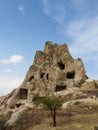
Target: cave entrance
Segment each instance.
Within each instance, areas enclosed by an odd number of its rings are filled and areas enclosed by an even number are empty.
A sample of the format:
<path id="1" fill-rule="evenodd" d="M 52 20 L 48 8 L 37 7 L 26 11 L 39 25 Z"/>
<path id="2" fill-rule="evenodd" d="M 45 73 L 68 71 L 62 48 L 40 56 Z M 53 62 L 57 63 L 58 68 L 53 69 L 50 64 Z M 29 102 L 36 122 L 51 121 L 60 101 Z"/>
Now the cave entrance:
<path id="1" fill-rule="evenodd" d="M 19 103 L 17 103 L 15 104 L 16 108 L 18 108 L 23 104 Z"/>
<path id="2" fill-rule="evenodd" d="M 66 89 L 66 86 L 65 85 L 59 86 L 61 85 L 56 85 L 55 92 L 57 92 L 62 91 Z"/>
<path id="3" fill-rule="evenodd" d="M 46 73 L 41 73 L 40 76 L 40 78 L 43 78 L 45 74 Z"/>
<path id="4" fill-rule="evenodd" d="M 28 81 L 31 82 L 34 78 L 34 76 L 31 76 Z"/>
<path id="5" fill-rule="evenodd" d="M 27 99 L 28 94 L 28 90 L 26 89 L 21 88 L 19 92 L 19 98 L 21 99 L 25 99 L 23 100 Z"/>
<path id="6" fill-rule="evenodd" d="M 50 74 L 46 74 L 46 77 L 48 81 L 49 75 Z"/>
<path id="7" fill-rule="evenodd" d="M 65 65 L 61 62 L 58 62 L 58 65 L 61 70 L 64 70 L 65 69 Z"/>
<path id="8" fill-rule="evenodd" d="M 67 74 L 67 78 L 70 79 L 74 79 L 75 73 L 73 70 L 72 72 L 68 72 Z"/>

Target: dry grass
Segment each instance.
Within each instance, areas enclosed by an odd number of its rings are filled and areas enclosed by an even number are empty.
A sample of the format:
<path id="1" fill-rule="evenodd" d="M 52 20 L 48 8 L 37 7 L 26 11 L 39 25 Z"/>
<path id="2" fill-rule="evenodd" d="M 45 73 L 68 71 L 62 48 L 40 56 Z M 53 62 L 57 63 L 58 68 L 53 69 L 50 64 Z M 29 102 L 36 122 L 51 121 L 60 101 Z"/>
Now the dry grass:
<path id="1" fill-rule="evenodd" d="M 94 127 L 98 125 L 98 106 L 94 105 L 90 106 L 92 104 L 88 104 L 80 103 L 81 104 L 76 104 L 73 106 L 65 110 L 62 110 L 58 111 L 57 116 L 57 127 L 55 128 L 52 127 L 52 121 L 51 116 L 49 112 L 45 111 L 45 118 L 42 122 L 41 125 L 35 125 L 33 128 L 32 126 L 32 130 L 42 130 L 43 127 L 43 130 L 72 130 L 70 129 L 77 130 L 93 130 Z"/>
<path id="2" fill-rule="evenodd" d="M 72 130 L 70 129 L 77 130 L 93 130 L 94 126 L 97 126 L 98 124 L 98 105 L 92 105 L 88 103 L 88 104 L 86 103 L 78 102 L 71 106 L 65 110 L 59 110 L 57 113 L 57 126 L 56 128 L 52 127 L 52 120 L 51 115 L 49 111 L 36 108 L 27 110 L 23 113 L 17 122 L 15 128 L 15 130 Z"/>

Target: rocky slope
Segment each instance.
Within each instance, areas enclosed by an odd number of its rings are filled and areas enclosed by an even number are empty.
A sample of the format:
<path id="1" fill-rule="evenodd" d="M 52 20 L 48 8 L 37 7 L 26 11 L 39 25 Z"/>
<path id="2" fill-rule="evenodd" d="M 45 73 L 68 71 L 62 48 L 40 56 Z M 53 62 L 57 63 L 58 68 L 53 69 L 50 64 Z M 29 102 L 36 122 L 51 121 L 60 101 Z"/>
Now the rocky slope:
<path id="1" fill-rule="evenodd" d="M 12 129 L 18 130 L 22 130 L 22 128 L 15 127 L 15 129 L 13 126 L 16 126 L 17 122 L 21 116 L 22 114 L 26 112 L 30 117 L 29 112 L 35 107 L 33 102 L 34 94 L 38 94 L 41 96 L 48 94 L 59 94 L 63 96 L 64 97 L 68 98 L 68 102 L 67 100 L 62 106 L 62 109 L 67 109 L 68 105 L 73 106 L 77 101 L 92 104 L 98 104 L 97 100 L 98 92 L 98 81 L 92 80 L 86 76 L 86 72 L 82 61 L 80 58 L 76 59 L 73 59 L 68 49 L 67 44 L 61 44 L 63 45 L 55 44 L 51 43 L 53 42 L 45 42 L 45 47 L 43 51 L 36 51 L 33 64 L 30 66 L 23 82 L 18 88 L 14 90 L 9 94 L 5 96 L 0 97 L 0 114 L 2 114 L 8 117 L 8 119 L 6 123 L 7 129 L 7 130 L 12 127 Z M 28 121 L 24 121 L 28 124 L 27 125 L 25 124 L 26 130 L 28 129 L 26 126 L 32 126 L 32 120 L 29 124 Z M 84 109 L 88 109 L 90 108 L 86 108 Z"/>

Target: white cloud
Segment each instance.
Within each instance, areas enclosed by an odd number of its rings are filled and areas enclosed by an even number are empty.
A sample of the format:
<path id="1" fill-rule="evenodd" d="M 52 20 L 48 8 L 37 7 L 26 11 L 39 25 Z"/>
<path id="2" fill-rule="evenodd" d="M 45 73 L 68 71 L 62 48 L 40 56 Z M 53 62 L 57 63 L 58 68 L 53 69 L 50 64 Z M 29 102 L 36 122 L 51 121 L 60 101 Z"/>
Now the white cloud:
<path id="1" fill-rule="evenodd" d="M 63 24 L 61 29 L 62 33 L 64 36 L 69 38 L 70 40 L 69 48 L 71 53 L 74 58 L 81 57 L 83 60 L 84 64 L 85 64 L 88 75 L 89 77 L 89 75 L 95 79 L 98 79 L 98 76 L 96 72 L 98 71 L 98 65 L 97 67 L 98 61 L 97 63 L 98 55 L 98 24 L 97 20 L 98 22 L 98 17 L 93 17 L 92 19 L 92 17 L 88 19 L 82 19 L 82 20 L 80 19 L 76 21 L 74 20 L 67 25 L 67 27 Z"/>
<path id="2" fill-rule="evenodd" d="M 23 16 L 24 14 L 24 5 L 20 5 L 18 9 L 21 13 Z"/>
<path id="3" fill-rule="evenodd" d="M 12 71 L 11 69 L 7 69 L 6 72 L 9 73 Z"/>
<path id="4" fill-rule="evenodd" d="M 12 56 L 8 59 L 1 59 L 0 62 L 5 64 L 14 63 L 19 63 L 23 61 L 24 57 L 20 55 L 14 55 Z"/>
<path id="5" fill-rule="evenodd" d="M 48 2 L 48 0 L 42 0 L 44 6 L 44 10 L 47 15 L 51 14 L 50 13 L 50 8 Z"/>
<path id="6" fill-rule="evenodd" d="M 66 13 L 65 7 L 62 1 L 57 1 L 55 4 L 55 1 L 51 0 L 42 0 L 44 7 L 43 5 L 44 9 L 44 10 L 46 14 L 47 15 L 55 20 L 59 23 L 62 23 L 64 20 Z"/>
<path id="7" fill-rule="evenodd" d="M 23 77 L 16 77 L 12 79 L 11 78 L 8 84 L 8 88 L 9 87 L 12 89 L 19 86 L 22 81 L 23 81 Z"/>
<path id="8" fill-rule="evenodd" d="M 67 0 L 69 1 L 61 0 L 63 1 L 55 0 L 56 1 L 50 0 L 42 0 L 43 4 L 43 7 L 45 14 L 54 20 L 58 23 L 57 30 L 60 35 L 62 34 L 63 35 L 65 40 L 67 39 L 68 45 L 70 50 L 73 57 L 78 58 L 76 57 L 81 57 L 83 60 L 84 64 L 89 68 L 91 69 L 88 69 L 90 73 L 94 74 L 96 74 L 96 73 L 98 69 L 97 63 L 98 55 L 98 10 L 97 5 L 98 1 L 94 2 L 86 0 Z M 89 66 L 92 65 L 93 69 L 93 71 Z M 98 78 L 98 76 L 93 75 L 93 76 Z M 94 70 L 94 73 L 93 72 Z"/>
<path id="9" fill-rule="evenodd" d="M 88 54 L 86 55 L 93 53 L 98 52 L 98 36 L 97 38 L 98 34 L 98 25 L 97 20 L 98 22 L 98 17 L 95 18 L 81 21 L 77 21 L 77 22 L 75 21 L 70 24 L 67 28 L 66 31 L 63 30 L 64 35 L 68 36 L 72 41 L 72 45 L 71 43 L 70 48 L 73 54 L 81 55 L 85 55 Z"/>
<path id="10" fill-rule="evenodd" d="M 23 77 L 15 77 L 5 76 L 1 76 L 0 79 L 0 96 L 3 95 L 7 94 L 13 90 L 14 89 L 18 87 L 19 87 L 19 86 L 22 82 L 23 81 Z"/>
<path id="11" fill-rule="evenodd" d="M 58 24 L 59 22 L 57 29 L 59 30 L 59 34 L 60 33 L 69 39 L 70 39 L 70 42 L 69 47 L 73 55 L 78 56 L 78 55 L 83 56 L 83 55 L 88 56 L 93 55 L 94 57 L 94 53 L 98 52 L 98 15 L 94 14 L 92 15 L 93 10 L 91 10 L 91 5 L 87 5 L 91 3 L 89 2 L 88 4 L 88 0 L 71 0 L 67 1 L 61 0 L 63 1 L 55 0 L 54 2 L 51 0 L 42 0 L 43 4 L 43 8 L 46 14 L 56 21 Z M 87 11 L 85 13 L 85 15 L 83 11 Z M 92 6 L 93 8 L 93 4 L 91 2 Z M 95 8 L 97 8 L 96 6 Z M 69 16 L 70 14 L 70 18 Z M 81 18 L 80 16 L 81 14 Z"/>

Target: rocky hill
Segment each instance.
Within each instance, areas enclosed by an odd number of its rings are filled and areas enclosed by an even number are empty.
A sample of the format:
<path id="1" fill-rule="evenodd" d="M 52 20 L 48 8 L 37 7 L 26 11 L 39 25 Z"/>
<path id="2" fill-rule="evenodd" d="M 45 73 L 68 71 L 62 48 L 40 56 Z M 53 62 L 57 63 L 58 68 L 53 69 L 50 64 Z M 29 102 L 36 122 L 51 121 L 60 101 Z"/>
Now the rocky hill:
<path id="1" fill-rule="evenodd" d="M 94 106 L 98 106 L 98 100 L 97 102 L 98 92 L 98 81 L 90 79 L 86 74 L 86 72 L 82 61 L 80 58 L 76 59 L 73 59 L 68 49 L 67 44 L 63 44 L 61 45 L 57 44 L 53 44 L 53 43 L 49 41 L 45 43 L 45 47 L 43 51 L 36 51 L 36 52 L 33 63 L 28 70 L 24 80 L 22 84 L 16 89 L 14 90 L 9 94 L 5 96 L 0 97 L 0 115 L 6 116 L 7 120 L 5 124 L 7 130 L 34 130 L 33 126 L 37 126 L 34 124 L 39 124 L 39 122 L 42 124 L 41 120 L 43 120 L 41 113 L 40 113 L 38 108 L 34 105 L 34 103 L 33 99 L 35 94 L 39 94 L 41 96 L 47 95 L 58 94 L 62 96 L 66 99 L 64 104 L 62 104 L 62 111 L 67 110 L 68 113 L 69 109 L 73 113 L 77 113 L 80 111 L 83 115 L 82 110 L 84 112 L 96 110 L 97 111 Z M 36 122 L 38 123 L 33 123 L 35 122 L 35 118 L 33 118 L 37 115 L 36 119 L 41 118 Z M 78 107 L 74 106 L 77 105 Z M 47 126 L 47 123 L 43 123 L 46 124 Z M 74 110 L 72 109 L 75 108 Z M 38 114 L 39 111 L 39 116 Z"/>

